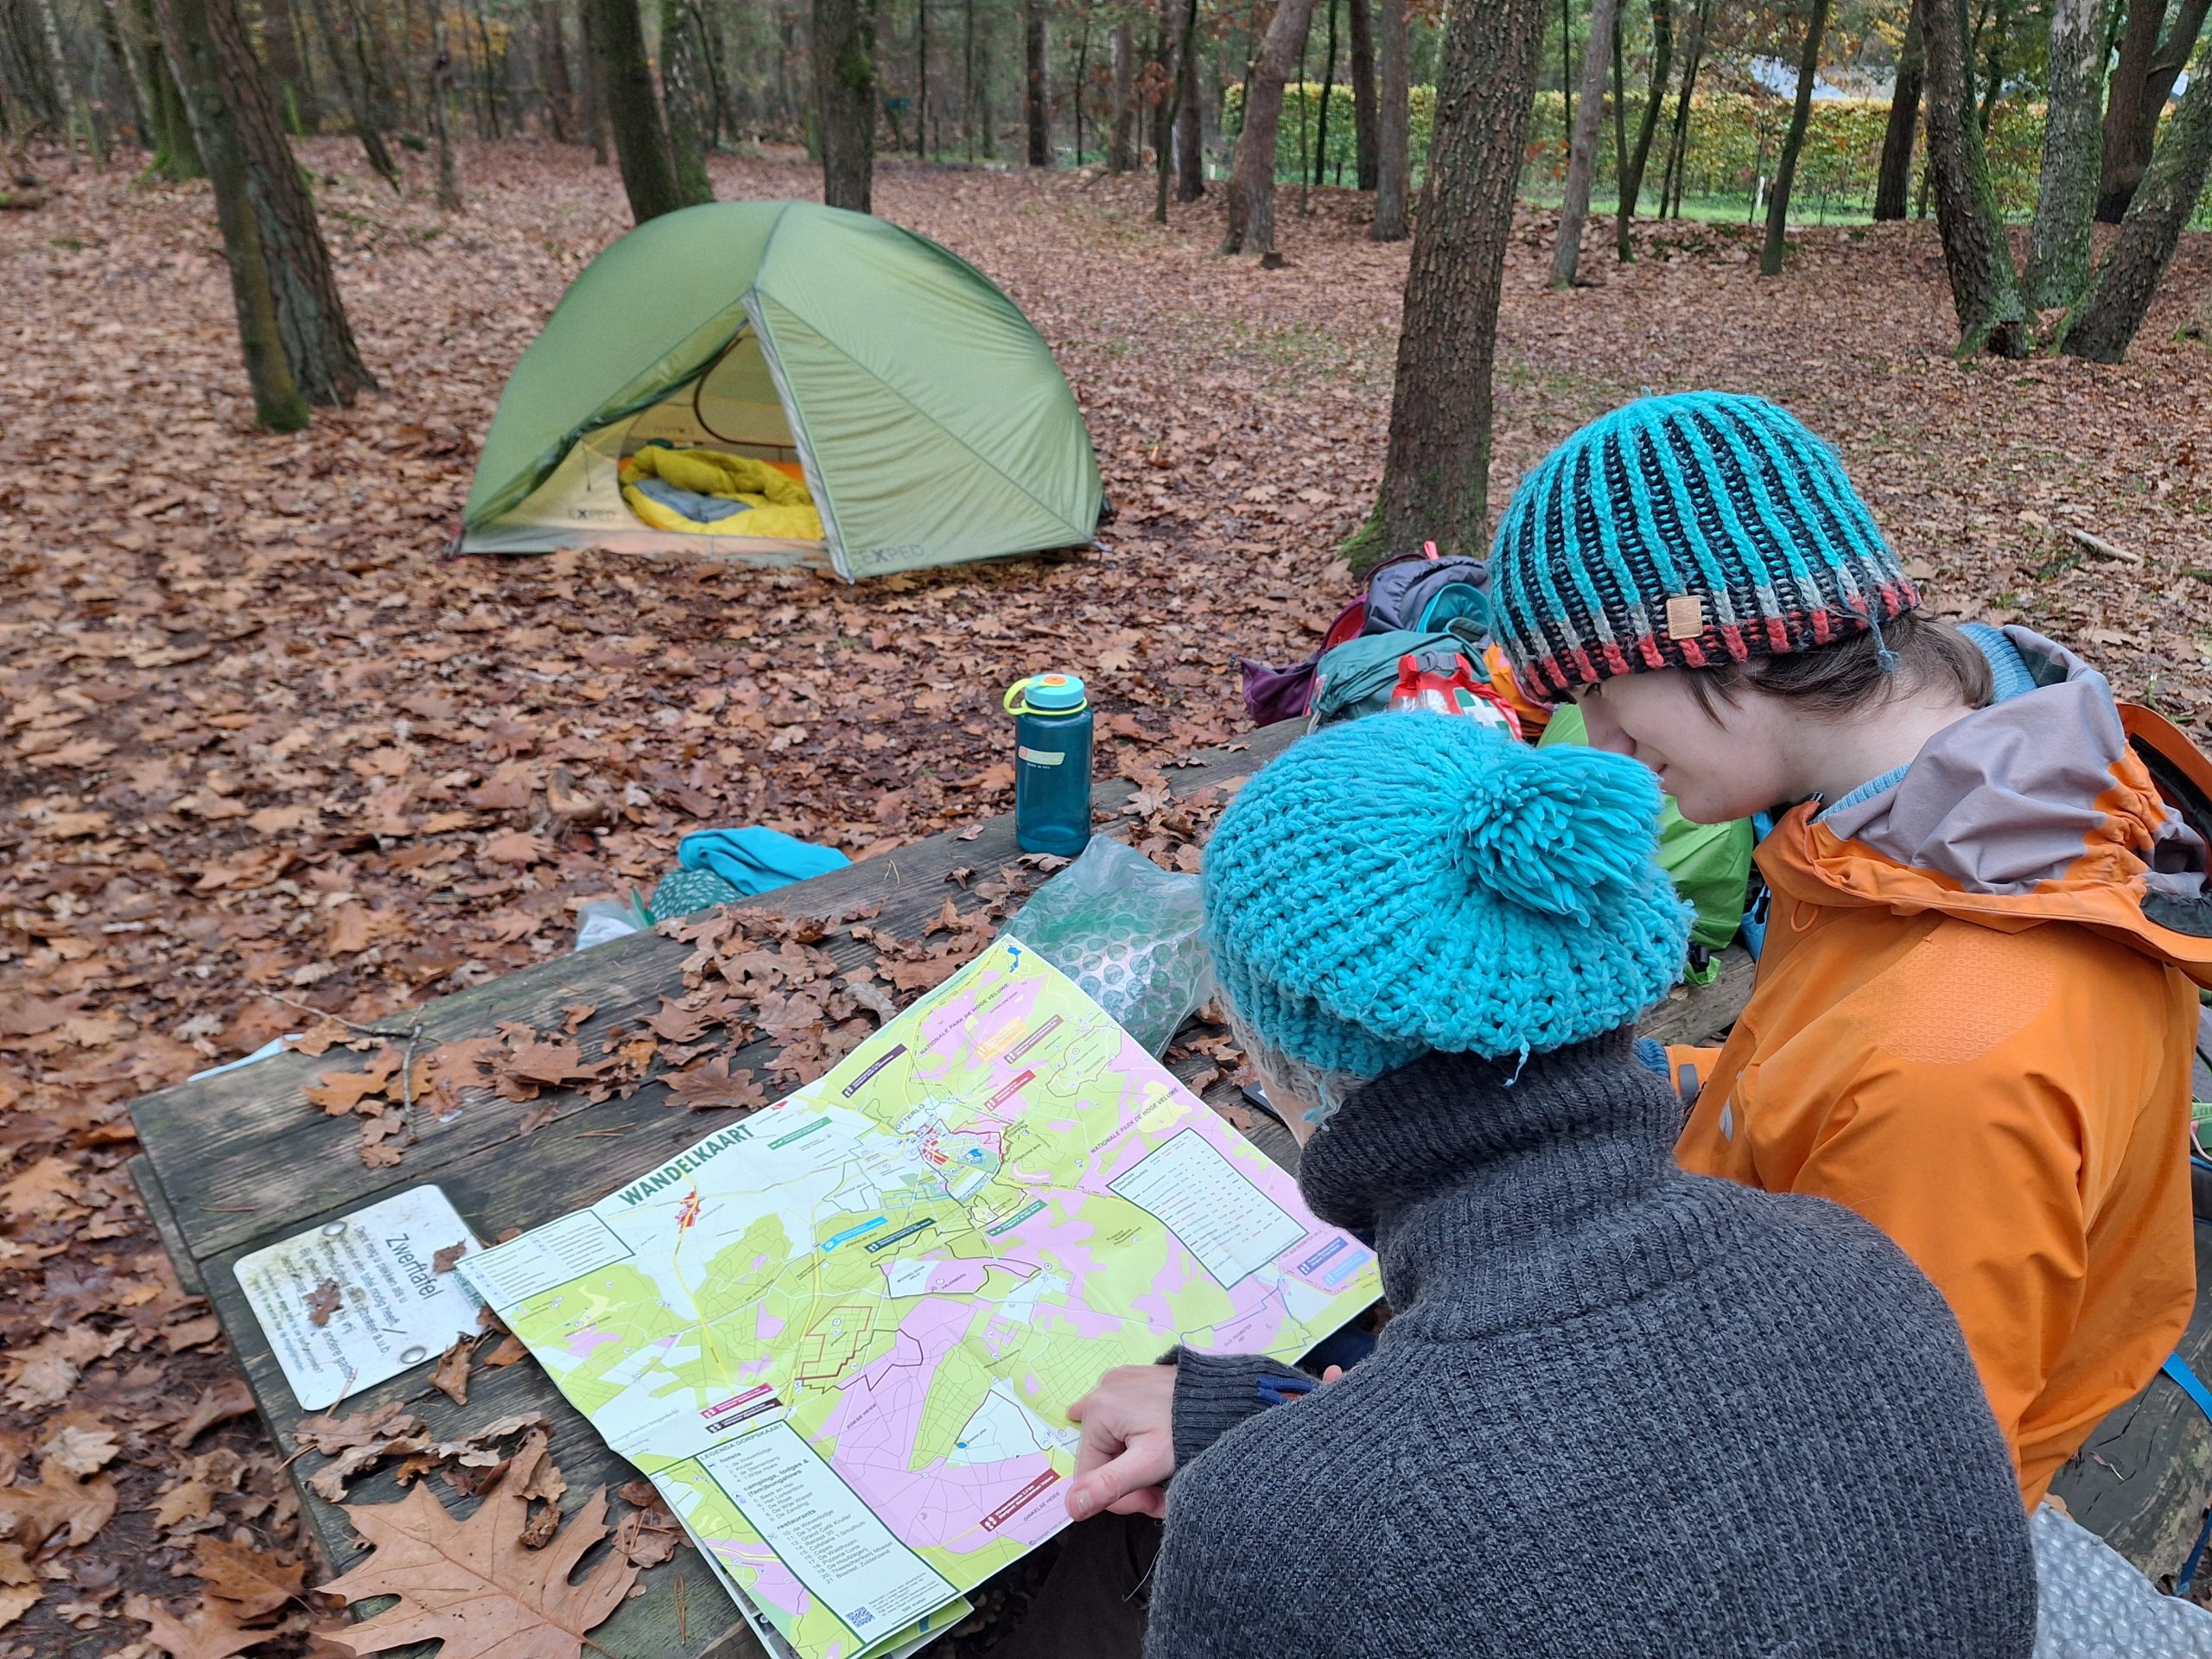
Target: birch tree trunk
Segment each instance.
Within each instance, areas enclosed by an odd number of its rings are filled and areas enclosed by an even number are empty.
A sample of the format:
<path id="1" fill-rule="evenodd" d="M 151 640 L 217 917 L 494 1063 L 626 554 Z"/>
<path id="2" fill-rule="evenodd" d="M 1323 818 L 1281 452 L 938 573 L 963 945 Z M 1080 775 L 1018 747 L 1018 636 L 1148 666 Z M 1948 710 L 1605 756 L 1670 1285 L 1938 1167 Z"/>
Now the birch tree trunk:
<path id="1" fill-rule="evenodd" d="M 1964 0 L 1924 0 L 1923 37 L 1927 80 L 1929 171 L 1961 335 L 1958 351 L 1962 357 L 1985 351 L 2010 359 L 2024 356 L 2030 346 L 2024 310 L 1983 148 L 1966 56 L 1967 42 Z"/>
<path id="2" fill-rule="evenodd" d="M 1580 82 L 1580 101 L 1573 126 L 1567 174 L 1551 275 L 1551 287 L 1562 290 L 1573 286 L 1591 195 L 1597 134 L 1603 116 L 1606 79 L 1611 56 L 1611 33 L 1618 0 L 1592 0 Z"/>
<path id="3" fill-rule="evenodd" d="M 2099 113 L 2102 99 L 2109 0 L 2052 0 L 2050 20 L 2048 101 L 2039 187 L 2023 286 L 2025 302 L 2034 309 L 2071 305 L 2083 292 L 2090 273 L 2091 238 L 2100 174 Z"/>
<path id="4" fill-rule="evenodd" d="M 1284 89 L 1297 60 L 1310 22 L 1313 0 L 1279 0 L 1245 88 L 1243 119 L 1234 156 L 1229 184 L 1228 226 L 1222 251 L 1225 255 L 1247 251 L 1264 254 L 1274 251 L 1274 169 Z"/>
<path id="5" fill-rule="evenodd" d="M 1408 207 L 1410 192 L 1410 130 L 1409 45 L 1405 0 L 1378 0 L 1378 89 L 1376 200 L 1371 238 L 1381 243 L 1404 239 L 1408 233 Z"/>

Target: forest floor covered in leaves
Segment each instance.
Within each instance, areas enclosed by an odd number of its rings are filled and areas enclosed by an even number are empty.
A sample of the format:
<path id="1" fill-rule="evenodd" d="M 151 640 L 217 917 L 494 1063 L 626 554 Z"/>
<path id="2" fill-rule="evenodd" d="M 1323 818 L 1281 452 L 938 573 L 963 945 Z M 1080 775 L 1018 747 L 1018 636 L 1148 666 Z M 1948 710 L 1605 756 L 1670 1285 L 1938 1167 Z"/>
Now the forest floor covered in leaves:
<path id="1" fill-rule="evenodd" d="M 1142 770 L 1242 728 L 1233 654 L 1294 660 L 1353 590 L 1330 550 L 1363 516 L 1382 462 L 1405 249 L 1369 244 L 1357 197 L 1319 192 L 1311 217 L 1281 203 L 1282 270 L 1217 258 L 1217 201 L 1151 223 L 1149 181 L 884 165 L 877 210 L 967 255 L 1023 305 L 1058 353 L 1091 424 L 1116 512 L 1100 552 L 842 586 L 808 574 L 587 556 L 438 563 L 503 379 L 569 280 L 629 222 L 617 176 L 575 149 L 477 146 L 464 154 L 465 217 L 441 219 L 421 162 L 404 201 L 372 177 L 348 142 L 307 145 L 354 328 L 385 391 L 289 437 L 253 432 L 207 191 L 65 172 L 43 210 L 0 215 L 0 1656 L 141 1653 L 152 1597 L 181 1613 L 215 1580 L 226 1609 L 305 1547 L 288 1486 L 204 1304 L 177 1287 L 121 1166 L 134 1149 L 125 1103 L 330 1012 L 362 1021 L 569 949 L 581 901 L 653 885 L 689 829 L 761 822 L 864 855 L 1011 807 L 1001 687 L 1021 673 L 1065 665 L 1090 677 L 1104 720 L 1100 772 Z M 1933 223 L 1805 232 L 1783 280 L 1759 281 L 1747 235 L 1701 225 L 1652 227 L 1627 269 L 1593 231 L 1590 288 L 1547 292 L 1548 220 L 1523 224 L 1506 284 L 1493 498 L 1579 422 L 1641 391 L 1718 386 L 1776 396 L 1836 443 L 1891 537 L 1941 608 L 2028 622 L 2085 650 L 2117 683 L 2203 734 L 2212 710 L 2212 360 L 2171 336 L 2212 276 L 2212 237 L 2190 237 L 2127 365 L 1958 363 Z M 819 176 L 797 159 L 716 160 L 719 195 L 811 196 Z M 2073 526 L 2133 556 L 2085 553 Z"/>

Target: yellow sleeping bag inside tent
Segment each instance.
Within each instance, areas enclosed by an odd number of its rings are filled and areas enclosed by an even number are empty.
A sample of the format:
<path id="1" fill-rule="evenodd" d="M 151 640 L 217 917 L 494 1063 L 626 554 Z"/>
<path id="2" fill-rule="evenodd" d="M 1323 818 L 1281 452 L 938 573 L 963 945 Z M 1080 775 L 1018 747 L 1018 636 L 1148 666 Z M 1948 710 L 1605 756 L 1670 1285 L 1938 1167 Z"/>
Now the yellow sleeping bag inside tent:
<path id="1" fill-rule="evenodd" d="M 823 523 L 806 486 L 764 461 L 702 448 L 678 449 L 652 443 L 621 462 L 622 494 L 638 519 L 657 529 L 691 533 L 789 540 L 822 540 Z M 707 519 L 690 518 L 680 507 L 646 493 L 639 485 L 646 479 L 657 479 L 678 492 L 744 504 L 750 510 Z"/>

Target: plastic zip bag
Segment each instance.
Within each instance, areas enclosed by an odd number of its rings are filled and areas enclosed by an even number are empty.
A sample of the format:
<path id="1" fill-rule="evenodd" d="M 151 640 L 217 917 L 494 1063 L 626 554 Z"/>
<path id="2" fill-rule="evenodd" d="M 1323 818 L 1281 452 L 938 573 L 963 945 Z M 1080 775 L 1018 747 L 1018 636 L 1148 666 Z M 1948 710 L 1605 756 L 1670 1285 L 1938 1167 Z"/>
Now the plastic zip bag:
<path id="1" fill-rule="evenodd" d="M 1203 936 L 1204 906 L 1199 877 L 1164 872 L 1143 855 L 1109 837 L 1096 836 L 1073 862 L 1042 886 L 1003 930 L 1004 936 L 1027 944 L 1074 982 L 1155 1057 L 1163 1053 L 1184 1020 L 1206 1001 L 1212 992 L 1211 965 Z"/>

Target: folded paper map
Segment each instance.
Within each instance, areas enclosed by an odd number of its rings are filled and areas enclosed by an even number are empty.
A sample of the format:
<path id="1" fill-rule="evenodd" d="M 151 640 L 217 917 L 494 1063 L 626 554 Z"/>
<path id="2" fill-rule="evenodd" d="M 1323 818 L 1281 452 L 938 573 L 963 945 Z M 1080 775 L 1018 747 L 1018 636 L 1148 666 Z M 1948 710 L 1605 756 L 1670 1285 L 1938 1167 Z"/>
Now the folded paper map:
<path id="1" fill-rule="evenodd" d="M 1061 1529 L 1077 1433 L 1065 1412 L 1109 1367 L 1154 1361 L 1172 1344 L 1295 1358 L 1380 1297 L 1372 1253 L 1306 1211 L 1292 1181 L 1202 1104 L 1068 981 L 1026 946 L 1002 939 L 819 1078 L 581 1211 L 461 1262 L 462 1271 L 613 1448 L 650 1477 L 723 1573 L 804 1659 L 864 1659 L 944 1628 L 951 1603 Z"/>

